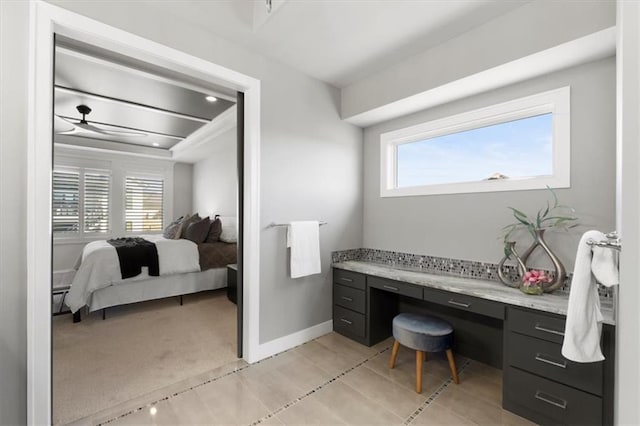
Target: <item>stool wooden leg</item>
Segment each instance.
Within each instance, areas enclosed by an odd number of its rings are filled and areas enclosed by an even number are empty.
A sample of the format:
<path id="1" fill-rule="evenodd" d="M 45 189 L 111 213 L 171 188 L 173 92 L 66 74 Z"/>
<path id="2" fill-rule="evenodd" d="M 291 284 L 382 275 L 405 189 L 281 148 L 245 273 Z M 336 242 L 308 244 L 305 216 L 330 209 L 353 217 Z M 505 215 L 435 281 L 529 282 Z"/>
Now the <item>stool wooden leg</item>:
<path id="1" fill-rule="evenodd" d="M 422 368 L 424 360 L 423 361 L 424 352 L 417 349 L 416 354 L 416 392 L 420 394 L 422 391 Z"/>
<path id="2" fill-rule="evenodd" d="M 389 361 L 389 368 L 392 369 L 394 368 L 396 359 L 400 345 L 398 341 L 394 341 L 393 348 L 392 347 L 391 357 Z"/>
<path id="3" fill-rule="evenodd" d="M 454 357 L 451 349 L 447 349 L 446 352 L 447 357 L 452 376 L 453 380 L 455 384 L 459 384 L 459 380 L 455 363 Z"/>

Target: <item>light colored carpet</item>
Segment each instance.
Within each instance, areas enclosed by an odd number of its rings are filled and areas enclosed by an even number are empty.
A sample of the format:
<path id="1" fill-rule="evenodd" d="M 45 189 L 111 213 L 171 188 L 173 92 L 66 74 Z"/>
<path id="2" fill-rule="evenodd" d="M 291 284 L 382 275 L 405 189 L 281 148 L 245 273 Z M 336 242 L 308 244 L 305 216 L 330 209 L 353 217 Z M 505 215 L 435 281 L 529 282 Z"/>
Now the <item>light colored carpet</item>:
<path id="1" fill-rule="evenodd" d="M 228 300 L 225 289 L 184 296 L 184 306 L 179 305 L 178 298 L 170 298 L 107 309 L 107 319 L 103 322 L 101 312 L 95 312 L 74 325 L 70 315 L 53 317 L 53 424 L 65 424 L 174 383 L 205 372 L 236 360 L 236 306 Z"/>

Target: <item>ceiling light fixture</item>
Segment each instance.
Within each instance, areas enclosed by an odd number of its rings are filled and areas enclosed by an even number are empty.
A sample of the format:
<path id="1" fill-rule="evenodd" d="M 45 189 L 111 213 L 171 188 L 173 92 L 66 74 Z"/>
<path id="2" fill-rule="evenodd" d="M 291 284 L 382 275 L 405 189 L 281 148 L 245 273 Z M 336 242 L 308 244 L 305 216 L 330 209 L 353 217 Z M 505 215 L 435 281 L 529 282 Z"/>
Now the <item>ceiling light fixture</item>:
<path id="1" fill-rule="evenodd" d="M 209 95 L 204 98 L 209 102 L 216 102 L 217 100 L 217 98 L 215 96 Z"/>
<path id="2" fill-rule="evenodd" d="M 155 147 L 158 147 L 159 145 L 159 143 L 155 142 L 154 142 L 151 144 Z"/>

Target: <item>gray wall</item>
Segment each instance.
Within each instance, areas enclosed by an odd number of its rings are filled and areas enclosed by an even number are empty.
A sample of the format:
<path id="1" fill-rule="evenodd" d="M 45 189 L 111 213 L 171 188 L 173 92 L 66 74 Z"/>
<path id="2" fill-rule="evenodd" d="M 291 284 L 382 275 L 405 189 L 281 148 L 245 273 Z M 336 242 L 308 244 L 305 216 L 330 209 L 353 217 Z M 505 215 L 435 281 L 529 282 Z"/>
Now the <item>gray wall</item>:
<path id="1" fill-rule="evenodd" d="M 572 269 L 574 256 L 581 233 L 588 229 L 613 230 L 615 223 L 615 59 L 609 58 L 441 106 L 365 129 L 364 240 L 365 247 L 497 263 L 502 256 L 501 227 L 514 221 L 506 206 L 512 206 L 534 214 L 550 196 L 546 190 L 385 198 L 379 197 L 380 134 L 385 132 L 565 86 L 571 86 L 571 188 L 556 190 L 561 202 L 574 207 L 583 225 L 568 233 L 548 231 L 547 240 L 568 268 Z M 532 260 L 532 266 L 549 267 L 549 263 L 539 256 Z M 528 246 L 530 241 L 527 235 L 522 235 L 519 246 Z"/>
<path id="2" fill-rule="evenodd" d="M 234 128 L 220 135 L 208 143 L 214 146 L 208 157 L 194 164 L 193 169 L 193 212 L 199 212 L 201 217 L 208 216 L 213 217 L 217 214 L 224 216 L 237 216 L 238 175 L 237 162 L 237 129 Z"/>
<path id="3" fill-rule="evenodd" d="M 12 425 L 26 423 L 26 273 L 26 143 L 28 27 L 28 2 L 7 2 L 1 1 L 0 6 L 0 424 Z"/>
<path id="4" fill-rule="evenodd" d="M 170 14 L 156 10 L 152 3 L 134 2 L 118 3 L 117 8 L 110 2 L 64 2 L 63 6 L 109 24 L 260 79 L 262 88 L 261 144 L 262 148 L 261 201 L 262 224 L 297 219 L 321 219 L 330 223 L 322 229 L 323 274 L 293 281 L 287 275 L 284 234 L 278 229 L 263 229 L 261 236 L 261 281 L 260 342 L 266 342 L 331 319 L 331 288 L 328 252 L 362 245 L 362 130 L 341 121 L 338 113 L 339 91 L 334 88 L 181 21 Z M 18 424 L 26 422 L 26 222 L 25 203 L 27 167 L 26 130 L 28 2 L 0 2 L 2 9 L 1 42 L 2 62 L 2 125 L 0 129 L 1 200 L 0 207 L 1 221 L 0 348 L 0 424 Z"/>
<path id="5" fill-rule="evenodd" d="M 174 168 L 174 180 L 173 209 L 172 220 L 190 212 L 193 202 L 193 165 L 186 163 L 175 163 Z"/>
<path id="6" fill-rule="evenodd" d="M 373 74 L 342 89 L 342 117 L 346 118 L 465 77 L 590 34 L 615 25 L 615 0 L 567 1 L 535 0 L 450 40 Z"/>

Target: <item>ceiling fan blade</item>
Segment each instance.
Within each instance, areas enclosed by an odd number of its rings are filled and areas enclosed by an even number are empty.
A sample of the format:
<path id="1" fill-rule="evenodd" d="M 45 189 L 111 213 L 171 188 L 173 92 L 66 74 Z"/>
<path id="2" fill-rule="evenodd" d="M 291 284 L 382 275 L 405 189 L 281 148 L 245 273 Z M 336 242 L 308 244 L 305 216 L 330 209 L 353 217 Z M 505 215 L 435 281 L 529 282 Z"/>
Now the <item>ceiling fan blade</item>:
<path id="1" fill-rule="evenodd" d="M 117 130 L 105 129 L 96 125 L 91 124 L 87 123 L 78 123 L 77 126 L 87 131 L 105 135 L 113 136 L 126 137 L 136 137 L 147 136 L 147 134 L 142 132 L 131 131 L 125 130 Z"/>
<path id="2" fill-rule="evenodd" d="M 77 132 L 76 124 L 66 119 L 56 115 L 54 115 L 54 132 L 58 134 L 71 134 Z"/>

